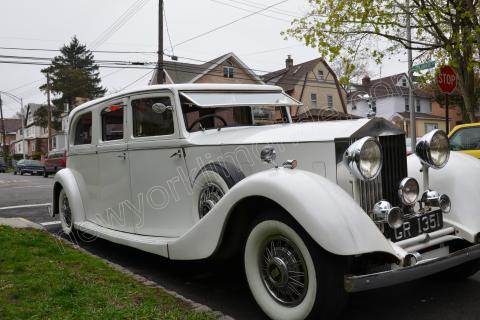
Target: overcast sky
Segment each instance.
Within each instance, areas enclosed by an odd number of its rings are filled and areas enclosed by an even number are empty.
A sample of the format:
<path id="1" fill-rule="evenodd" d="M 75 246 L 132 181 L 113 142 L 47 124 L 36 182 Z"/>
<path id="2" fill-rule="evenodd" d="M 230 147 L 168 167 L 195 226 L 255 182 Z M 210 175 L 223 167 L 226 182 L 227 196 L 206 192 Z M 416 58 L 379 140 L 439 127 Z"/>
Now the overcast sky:
<path id="1" fill-rule="evenodd" d="M 295 64 L 319 57 L 315 49 L 307 48 L 297 41 L 291 40 L 285 41 L 279 33 L 289 27 L 289 21 L 295 16 L 300 16 L 308 10 L 307 0 L 289 0 L 259 15 L 249 17 L 220 30 L 181 45 L 175 45 L 202 33 L 281 1 L 277 0 L 164 0 L 167 20 L 175 55 L 182 57 L 204 60 L 209 60 L 229 52 L 235 52 L 251 69 L 270 71 L 276 70 L 284 67 L 287 54 L 291 54 Z M 157 52 L 158 0 L 16 0 L 14 1 L 2 1 L 2 14 L 0 20 L 0 47 L 42 48 L 58 49 L 75 35 L 91 49 L 101 50 Z M 24 102 L 46 103 L 46 97 L 37 89 L 44 81 L 40 72 L 42 66 L 4 64 L 0 63 L 0 91 L 8 91 L 23 98 Z M 146 74 L 149 70 L 125 70 L 101 68 L 102 84 L 110 91 L 117 91 L 131 84 L 130 88 L 146 85 L 151 77 L 147 76 L 132 85 L 134 81 Z M 101 60 L 144 61 L 156 62 L 156 54 L 129 54 L 95 53 L 95 58 Z M 138 5 L 139 10 L 110 37 L 103 40 L 99 38 L 106 30 L 134 4 Z M 381 71 L 383 76 L 406 71 L 407 66 L 403 59 L 394 58 L 383 64 Z M 0 49 L 0 55 L 32 56 L 39 57 L 53 57 L 56 52 L 18 51 Z M 3 96 L 6 117 L 11 116 L 19 109 L 19 104 Z M 164 45 L 167 53 L 171 53 L 170 42 L 166 30 Z M 377 75 L 380 71 L 380 67 L 371 65 L 371 73 Z M 192 60 L 180 59 L 179 61 L 192 63 Z M 0 58 L 3 62 L 8 59 Z"/>

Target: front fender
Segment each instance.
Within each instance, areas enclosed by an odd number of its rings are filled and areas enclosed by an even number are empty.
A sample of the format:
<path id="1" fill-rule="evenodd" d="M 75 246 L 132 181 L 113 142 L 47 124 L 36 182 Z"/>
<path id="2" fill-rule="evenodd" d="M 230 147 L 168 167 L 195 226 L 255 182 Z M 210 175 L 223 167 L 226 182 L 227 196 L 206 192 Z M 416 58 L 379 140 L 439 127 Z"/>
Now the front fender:
<path id="1" fill-rule="evenodd" d="M 450 213 L 443 216 L 446 223 L 450 224 L 458 229 L 461 237 L 471 242 L 475 242 L 475 237 L 480 231 L 480 160 L 459 152 L 451 152 L 449 161 L 444 168 L 436 170 L 434 169 L 429 169 L 429 187 L 437 191 L 441 194 L 445 194 L 449 196 L 452 204 Z M 411 155 L 408 159 L 409 176 L 416 178 L 419 181 L 420 187 L 423 193 L 423 179 L 421 171 L 421 164 L 419 160 L 415 155 Z"/>
<path id="2" fill-rule="evenodd" d="M 384 252 L 397 256 L 389 241 L 382 234 L 370 218 L 354 200 L 342 189 L 322 176 L 307 171 L 280 168 L 263 171 L 247 177 L 233 187 L 216 205 L 210 212 L 184 235 L 177 240 L 169 244 L 170 258 L 175 259 L 200 259 L 208 257 L 213 254 L 219 242 L 228 217 L 235 205 L 245 198 L 253 196 L 262 196 L 275 202 L 286 210 L 309 234 L 321 247 L 330 252 L 340 255 L 354 255 L 372 252 Z"/>
<path id="3" fill-rule="evenodd" d="M 71 210 L 72 210 L 72 216 L 74 222 L 80 222 L 85 220 L 85 212 L 82 200 L 75 177 L 74 176 L 70 169 L 66 168 L 59 171 L 55 174 L 54 181 L 53 201 L 54 205 L 54 214 L 58 213 L 58 198 L 55 198 L 59 195 L 54 191 L 60 186 L 66 192 Z"/>

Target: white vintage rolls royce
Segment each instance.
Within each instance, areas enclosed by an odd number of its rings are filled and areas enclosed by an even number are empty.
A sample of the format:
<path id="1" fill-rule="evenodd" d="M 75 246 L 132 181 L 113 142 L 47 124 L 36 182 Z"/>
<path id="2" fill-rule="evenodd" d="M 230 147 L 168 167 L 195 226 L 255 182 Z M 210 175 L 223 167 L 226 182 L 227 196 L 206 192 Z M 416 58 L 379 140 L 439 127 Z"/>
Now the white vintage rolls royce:
<path id="1" fill-rule="evenodd" d="M 292 123 L 289 108 L 301 105 L 276 86 L 252 85 L 189 84 L 153 86 L 96 99 L 71 111 L 68 144 L 67 167 L 56 174 L 53 192 L 53 215 L 59 215 L 64 233 L 71 234 L 75 230 L 176 260 L 189 260 L 235 256 L 242 257 L 246 278 L 254 298 L 266 315 L 273 319 L 330 319 L 340 311 L 349 293 L 388 286 L 437 273 L 460 278 L 474 274 L 480 268 L 480 161 L 463 154 L 450 152 L 446 134 L 436 129 L 420 139 L 413 155 L 407 157 L 404 132 L 381 118 L 301 123 Z"/>

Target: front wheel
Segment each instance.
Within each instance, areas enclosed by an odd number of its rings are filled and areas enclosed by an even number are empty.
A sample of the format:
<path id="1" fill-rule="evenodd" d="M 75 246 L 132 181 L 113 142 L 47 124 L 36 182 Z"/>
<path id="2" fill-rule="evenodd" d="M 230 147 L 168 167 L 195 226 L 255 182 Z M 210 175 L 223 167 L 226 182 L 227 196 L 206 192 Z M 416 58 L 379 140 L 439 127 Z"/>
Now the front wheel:
<path id="1" fill-rule="evenodd" d="M 339 315 L 346 301 L 347 296 L 344 290 L 343 279 L 345 272 L 345 264 L 342 258 L 326 252 L 293 220 L 284 218 L 278 214 L 258 220 L 252 228 L 247 239 L 244 252 L 244 264 L 246 276 L 251 292 L 259 306 L 272 319 L 279 320 L 308 319 L 332 319 Z"/>
<path id="2" fill-rule="evenodd" d="M 63 189 L 60 191 L 59 198 L 59 215 L 62 228 L 63 232 L 68 235 L 72 234 L 73 228 L 73 217 L 69 202 L 67 195 Z"/>

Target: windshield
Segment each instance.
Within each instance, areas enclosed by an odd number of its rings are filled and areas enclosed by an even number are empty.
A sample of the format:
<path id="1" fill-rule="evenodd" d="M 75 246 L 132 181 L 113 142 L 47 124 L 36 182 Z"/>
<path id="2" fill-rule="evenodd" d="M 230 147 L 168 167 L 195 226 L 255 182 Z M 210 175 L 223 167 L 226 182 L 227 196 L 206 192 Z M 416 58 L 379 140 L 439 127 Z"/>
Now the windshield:
<path id="1" fill-rule="evenodd" d="M 254 100 L 252 96 L 247 94 L 217 93 L 188 93 L 188 97 L 201 101 L 201 106 L 198 105 L 184 95 L 181 96 L 182 110 L 187 130 L 191 132 L 210 129 L 227 127 L 248 126 L 260 126 L 287 123 L 289 123 L 289 118 L 285 106 L 291 103 L 286 103 L 286 105 L 276 105 L 279 99 L 286 99 L 289 97 L 281 93 L 260 93 L 255 95 L 258 99 Z M 215 95 L 214 101 L 208 101 L 204 97 Z M 240 104 L 233 104 L 234 100 Z M 291 102 L 297 104 L 292 98 Z M 212 104 L 217 102 L 219 105 Z M 282 100 L 283 103 L 288 100 Z M 271 102 L 271 104 L 266 103 Z"/>
<path id="2" fill-rule="evenodd" d="M 459 129 L 450 139 L 450 145 L 451 149 L 455 151 L 468 150 L 480 150 L 480 127 L 469 127 L 467 128 Z"/>
<path id="3" fill-rule="evenodd" d="M 27 166 L 41 166 L 41 163 L 39 161 L 35 160 L 25 160 L 25 162 L 23 164 Z"/>

